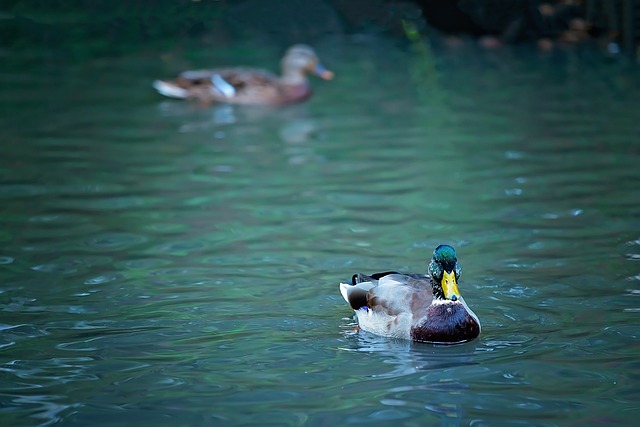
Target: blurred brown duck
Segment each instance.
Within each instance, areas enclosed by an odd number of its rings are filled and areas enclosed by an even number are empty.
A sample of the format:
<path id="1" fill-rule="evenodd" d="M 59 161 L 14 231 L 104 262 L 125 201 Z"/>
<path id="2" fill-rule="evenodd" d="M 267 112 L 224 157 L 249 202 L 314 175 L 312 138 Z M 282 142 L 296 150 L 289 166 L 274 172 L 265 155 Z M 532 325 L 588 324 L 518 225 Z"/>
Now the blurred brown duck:
<path id="1" fill-rule="evenodd" d="M 307 73 L 312 73 L 326 80 L 332 79 L 334 74 L 322 66 L 312 48 L 306 45 L 298 44 L 289 48 L 282 60 L 282 73 L 279 77 L 265 70 L 242 67 L 186 71 L 179 74 L 177 78 L 171 81 L 155 80 L 153 86 L 159 93 L 167 97 L 196 100 L 206 104 L 213 103 L 221 103 L 255 105 L 278 105 L 295 103 L 303 101 L 311 96 L 312 90 L 306 77 Z"/>

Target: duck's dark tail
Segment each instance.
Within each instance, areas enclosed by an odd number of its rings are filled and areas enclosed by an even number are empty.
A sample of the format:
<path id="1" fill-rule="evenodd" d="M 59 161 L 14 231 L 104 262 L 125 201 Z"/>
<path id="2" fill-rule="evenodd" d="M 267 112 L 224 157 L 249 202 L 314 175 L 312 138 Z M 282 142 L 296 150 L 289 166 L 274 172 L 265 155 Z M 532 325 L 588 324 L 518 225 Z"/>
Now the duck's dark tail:
<path id="1" fill-rule="evenodd" d="M 344 283 L 340 283 L 340 291 L 343 297 L 355 311 L 363 307 L 367 307 L 367 297 L 368 291 L 375 285 L 371 282 L 363 282 L 356 285 L 351 285 Z"/>

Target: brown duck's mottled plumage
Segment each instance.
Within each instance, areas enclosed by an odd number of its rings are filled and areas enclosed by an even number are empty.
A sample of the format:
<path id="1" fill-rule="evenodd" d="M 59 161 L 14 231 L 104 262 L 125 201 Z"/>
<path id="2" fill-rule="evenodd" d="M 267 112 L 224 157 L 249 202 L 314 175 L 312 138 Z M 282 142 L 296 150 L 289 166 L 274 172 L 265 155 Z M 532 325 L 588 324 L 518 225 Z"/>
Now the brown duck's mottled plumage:
<path id="1" fill-rule="evenodd" d="M 333 78 L 333 73 L 323 68 L 313 50 L 305 45 L 293 45 L 287 52 L 282 61 L 282 76 L 277 76 L 265 70 L 243 67 L 185 71 L 172 81 L 154 81 L 154 87 L 162 94 L 170 97 L 197 100 L 204 104 L 215 103 L 221 103 L 255 105 L 279 105 L 300 102 L 310 97 L 312 92 L 306 76 L 309 72 L 315 74 L 324 79 L 329 79 Z"/>
<path id="2" fill-rule="evenodd" d="M 429 266 L 430 274 L 402 274 L 394 272 L 379 273 L 371 275 L 354 274 L 351 284 L 339 284 L 342 295 L 355 311 L 361 329 L 383 336 L 408 339 L 415 341 L 443 344 L 455 344 L 470 341 L 479 336 L 481 329 L 479 320 L 458 292 L 456 284 L 454 295 L 445 296 L 441 283 L 443 272 L 449 270 L 449 274 L 459 276 L 461 272 L 454 250 L 450 246 L 442 245 L 437 248 Z"/>

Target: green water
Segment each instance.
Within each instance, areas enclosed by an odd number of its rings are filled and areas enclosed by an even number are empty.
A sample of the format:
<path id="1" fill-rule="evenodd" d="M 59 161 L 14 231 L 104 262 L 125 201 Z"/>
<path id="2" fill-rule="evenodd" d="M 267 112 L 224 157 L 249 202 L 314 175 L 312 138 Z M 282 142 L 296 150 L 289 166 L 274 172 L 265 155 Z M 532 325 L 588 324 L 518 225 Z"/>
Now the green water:
<path id="1" fill-rule="evenodd" d="M 215 107 L 205 108 L 157 97 L 149 83 L 187 66 L 206 66 L 220 61 L 275 68 L 283 47 L 263 42 L 195 46 L 167 59 L 161 46 L 83 60 L 33 60 L 32 52 L 12 58 L 0 74 L 3 136 L 0 176 L 0 421 L 6 426 L 85 425 L 189 426 L 234 425 L 334 426 L 338 425 L 449 426 L 537 425 L 542 426 L 634 425 L 640 413 L 640 233 L 639 116 L 640 82 L 636 67 L 604 58 L 595 47 L 542 53 L 526 47 L 486 52 L 471 46 L 433 49 L 383 37 L 333 39 L 314 44 L 323 62 L 338 75 L 333 82 L 313 81 L 315 96 L 305 104 L 279 109 Z M 463 270 L 460 291 L 483 323 L 483 334 L 473 343 L 447 348 L 383 339 L 354 330 L 353 313 L 339 295 L 338 284 L 358 271 L 424 271 L 434 247 L 442 242 L 456 247 Z"/>

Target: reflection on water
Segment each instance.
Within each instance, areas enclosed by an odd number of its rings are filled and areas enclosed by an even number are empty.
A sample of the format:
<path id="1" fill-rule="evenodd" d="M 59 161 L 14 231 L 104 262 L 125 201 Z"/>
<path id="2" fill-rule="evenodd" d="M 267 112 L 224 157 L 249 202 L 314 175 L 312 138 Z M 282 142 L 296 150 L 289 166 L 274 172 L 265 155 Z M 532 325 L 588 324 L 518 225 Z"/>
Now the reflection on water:
<path id="1" fill-rule="evenodd" d="M 307 103 L 277 110 L 224 106 L 209 108 L 157 98 L 148 84 L 160 67 L 155 58 L 130 56 L 103 63 L 87 63 L 44 74 L 37 70 L 4 73 L 15 85 L 2 93 L 15 104 L 13 115 L 3 119 L 7 151 L 0 159 L 1 224 L 0 229 L 0 396 L 2 425 L 165 425 L 514 425 L 632 425 L 637 414 L 638 348 L 638 223 L 637 74 L 619 64 L 603 62 L 590 50 L 540 54 L 527 48 L 487 52 L 466 45 L 453 50 L 410 48 L 381 40 L 334 41 L 316 47 L 338 76 L 332 83 L 314 82 L 315 96 Z M 462 346 L 441 347 L 388 340 L 355 331 L 336 285 L 353 271 L 424 271 L 432 249 L 441 242 L 456 246 L 464 271 L 459 288 L 484 325 L 480 339 Z"/>
<path id="2" fill-rule="evenodd" d="M 457 346 L 443 346 L 420 344 L 404 341 L 387 339 L 363 332 L 345 332 L 350 348 L 344 347 L 340 350 L 355 352 L 360 352 L 375 356 L 376 363 L 382 363 L 389 371 L 371 375 L 373 379 L 386 381 L 389 386 L 384 395 L 379 398 L 379 403 L 385 408 L 368 414 L 361 422 L 367 422 L 400 420 L 412 417 L 412 412 L 426 410 L 443 426 L 458 426 L 464 424 L 463 408 L 460 403 L 462 397 L 469 398 L 469 385 L 460 381 L 456 376 L 465 366 L 478 363 L 473 356 L 476 352 L 477 341 Z M 430 396 L 426 402 L 424 396 Z M 407 377 L 413 379 L 407 382 Z"/>

